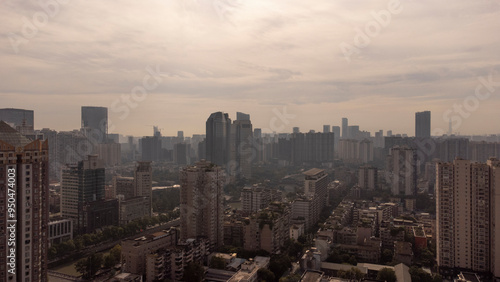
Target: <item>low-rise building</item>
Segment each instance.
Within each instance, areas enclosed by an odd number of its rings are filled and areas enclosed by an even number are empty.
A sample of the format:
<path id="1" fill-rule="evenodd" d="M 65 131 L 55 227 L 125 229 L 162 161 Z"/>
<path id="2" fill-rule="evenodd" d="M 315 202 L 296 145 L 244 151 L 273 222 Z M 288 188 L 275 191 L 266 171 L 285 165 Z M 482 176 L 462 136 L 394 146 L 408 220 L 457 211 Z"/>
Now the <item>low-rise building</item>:
<path id="1" fill-rule="evenodd" d="M 270 204 L 269 207 L 259 212 L 252 215 L 245 224 L 244 229 L 245 234 L 244 247 L 247 250 L 257 250 L 261 249 L 273 254 L 279 251 L 280 247 L 284 245 L 285 241 L 289 239 L 289 234 L 290 210 L 289 206 L 283 203 L 279 203 L 275 202 Z"/>
<path id="2" fill-rule="evenodd" d="M 166 230 L 143 236 L 133 239 L 129 239 L 122 241 L 122 261 L 124 262 L 123 271 L 126 272 L 136 274 L 146 274 L 146 256 L 151 253 L 153 253 L 163 248 L 164 249 L 175 246 L 178 239 L 178 230 L 171 228 L 170 230 Z"/>
<path id="3" fill-rule="evenodd" d="M 405 242 L 397 241 L 395 242 L 394 243 L 394 253 L 393 260 L 399 262 L 403 263 L 409 266 L 411 266 L 413 262 L 413 255 L 412 244 L 408 242 Z"/>
<path id="4" fill-rule="evenodd" d="M 172 245 L 150 252 L 146 257 L 146 281 L 150 282 L 162 280 L 166 279 L 174 281 L 182 281 L 184 274 L 184 270 L 187 265 L 192 262 L 196 262 L 200 264 L 206 264 L 209 251 L 209 241 L 206 239 L 189 239 L 185 240 L 181 240 L 177 245 Z"/>
<path id="5" fill-rule="evenodd" d="M 304 234 L 304 224 L 293 224 L 290 228 L 290 238 L 292 238 L 297 241 L 300 236 Z"/>
<path id="6" fill-rule="evenodd" d="M 149 212 L 150 212 L 148 208 L 149 198 L 140 196 L 126 199 L 123 195 L 118 195 L 119 205 L 119 226 L 125 225 L 129 223 L 134 220 L 143 218 L 149 216 Z"/>
<path id="7" fill-rule="evenodd" d="M 68 240 L 73 239 L 73 224 L 72 220 L 66 219 L 58 219 L 60 220 L 50 221 L 48 225 L 49 237 L 49 247 L 50 247 L 54 244 L 58 244 Z"/>
<path id="8" fill-rule="evenodd" d="M 254 282 L 258 280 L 257 273 L 259 269 L 264 268 L 268 268 L 270 260 L 270 257 L 265 257 L 257 256 L 253 259 L 251 259 L 242 264 L 240 270 L 227 282 Z"/>

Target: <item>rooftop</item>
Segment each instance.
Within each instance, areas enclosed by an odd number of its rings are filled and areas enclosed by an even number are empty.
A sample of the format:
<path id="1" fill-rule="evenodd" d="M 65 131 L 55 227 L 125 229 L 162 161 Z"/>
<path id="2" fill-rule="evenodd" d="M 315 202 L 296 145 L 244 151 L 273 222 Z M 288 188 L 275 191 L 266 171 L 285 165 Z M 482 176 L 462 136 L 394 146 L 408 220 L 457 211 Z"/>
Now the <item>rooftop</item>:
<path id="1" fill-rule="evenodd" d="M 322 169 L 314 168 L 304 172 L 303 174 L 307 176 L 314 176 L 324 172 L 324 170 Z"/>
<path id="2" fill-rule="evenodd" d="M 3 121 L 0 121 L 0 140 L 1 140 L 13 146 L 19 147 L 23 147 L 33 142 L 27 138 Z"/>
<path id="3" fill-rule="evenodd" d="M 323 272 L 308 270 L 302 276 L 300 281 L 305 282 L 319 282 L 323 276 Z"/>

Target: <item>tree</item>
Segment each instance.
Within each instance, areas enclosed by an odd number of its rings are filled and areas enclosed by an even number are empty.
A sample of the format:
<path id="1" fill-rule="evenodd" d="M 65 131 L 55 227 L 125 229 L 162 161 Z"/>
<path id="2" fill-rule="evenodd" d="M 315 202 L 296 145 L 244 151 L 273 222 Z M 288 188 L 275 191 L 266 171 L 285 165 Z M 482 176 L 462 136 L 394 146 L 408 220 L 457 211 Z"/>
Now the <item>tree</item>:
<path id="1" fill-rule="evenodd" d="M 186 281 L 199 282 L 203 281 L 205 275 L 205 271 L 202 265 L 199 264 L 194 262 L 190 262 L 186 267 L 184 270 L 184 274 L 183 281 Z"/>
<path id="2" fill-rule="evenodd" d="M 225 260 L 222 258 L 214 255 L 211 259 L 209 264 L 210 268 L 221 269 L 225 269 L 226 263 L 225 265 Z"/>
<path id="3" fill-rule="evenodd" d="M 280 278 L 285 272 L 287 270 L 292 266 L 290 258 L 285 254 L 281 254 L 283 255 L 275 255 L 271 257 L 269 266 L 269 270 L 273 272 L 275 275 L 275 277 Z"/>
<path id="4" fill-rule="evenodd" d="M 110 250 L 109 254 L 104 257 L 104 267 L 106 268 L 110 268 L 114 266 L 119 263 L 120 263 L 121 259 L 121 246 L 118 244 L 117 244 Z"/>
<path id="5" fill-rule="evenodd" d="M 411 276 L 412 282 L 441 282 L 443 278 L 439 275 L 435 275 L 433 276 L 420 268 L 415 266 L 412 266 L 409 270 L 409 272 Z"/>
<path id="6" fill-rule="evenodd" d="M 97 272 L 97 271 L 101 269 L 101 266 L 103 262 L 103 257 L 102 253 L 94 253 L 88 257 L 80 260 L 76 263 L 75 267 L 78 272 L 82 273 L 84 279 L 92 279 L 92 278 Z"/>
<path id="7" fill-rule="evenodd" d="M 104 256 L 104 268 L 107 269 L 112 268 L 115 264 L 113 259 L 111 255 L 108 255 Z"/>
<path id="8" fill-rule="evenodd" d="M 117 244 L 110 250 L 110 254 L 109 254 L 113 259 L 115 262 L 115 264 L 119 263 L 121 260 L 121 252 L 122 250 L 121 245 Z"/>
<path id="9" fill-rule="evenodd" d="M 298 242 L 293 239 L 290 239 L 286 240 L 282 249 L 283 252 L 288 254 L 292 261 L 296 259 L 295 258 L 299 257 L 302 253 L 304 246 L 302 243 Z"/>
<path id="10" fill-rule="evenodd" d="M 49 248 L 48 255 L 49 259 L 52 259 L 57 257 L 57 251 L 56 247 L 53 246 Z"/>
<path id="11" fill-rule="evenodd" d="M 302 277 L 298 274 L 291 274 L 293 275 L 289 275 L 285 277 L 280 278 L 279 281 L 280 282 L 299 282 L 301 278 Z"/>
<path id="12" fill-rule="evenodd" d="M 352 268 L 346 271 L 342 270 L 338 270 L 337 274 L 340 278 L 352 280 L 359 280 L 363 279 L 364 275 L 357 267 L 352 267 Z"/>
<path id="13" fill-rule="evenodd" d="M 391 262 L 393 257 L 393 252 L 389 249 L 384 249 L 382 253 L 381 258 L 384 264 L 385 262 L 386 264 Z"/>
<path id="14" fill-rule="evenodd" d="M 380 280 L 388 282 L 396 282 L 397 278 L 394 270 L 389 268 L 384 268 L 380 270 L 377 276 L 377 280 Z"/>
<path id="15" fill-rule="evenodd" d="M 258 268 L 257 274 L 260 281 L 272 282 L 275 281 L 275 277 L 274 273 L 269 270 L 265 268 L 260 268 L 259 270 Z"/>

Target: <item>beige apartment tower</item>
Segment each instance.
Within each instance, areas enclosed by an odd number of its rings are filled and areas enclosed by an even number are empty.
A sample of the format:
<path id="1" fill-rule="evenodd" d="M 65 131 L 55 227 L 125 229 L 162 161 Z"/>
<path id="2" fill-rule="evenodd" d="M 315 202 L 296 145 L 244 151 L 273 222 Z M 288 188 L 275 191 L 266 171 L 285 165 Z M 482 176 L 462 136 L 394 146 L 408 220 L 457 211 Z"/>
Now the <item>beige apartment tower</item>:
<path id="1" fill-rule="evenodd" d="M 193 238 L 205 238 L 209 240 L 212 251 L 223 244 L 223 186 L 225 182 L 225 174 L 222 168 L 202 159 L 194 165 L 183 168 L 180 172 L 181 192 L 180 210 L 181 230 L 180 239 L 183 240 Z"/>
<path id="2" fill-rule="evenodd" d="M 48 228 L 49 218 L 49 169 L 48 158 L 49 154 L 48 141 L 35 140 L 31 141 L 4 122 L 0 120 L 0 233 L 0 281 L 25 281 L 29 282 L 42 281 L 47 281 L 47 259 L 49 236 Z"/>
<path id="3" fill-rule="evenodd" d="M 457 158 L 453 163 L 439 163 L 435 166 L 437 171 L 436 188 L 436 210 L 437 216 L 436 221 L 437 261 L 443 276 L 452 276 L 455 269 L 464 269 L 480 273 L 492 273 L 496 278 L 500 277 L 500 210 L 498 206 L 500 199 L 500 162 L 496 159 L 491 159 L 486 163 L 478 163 Z"/>

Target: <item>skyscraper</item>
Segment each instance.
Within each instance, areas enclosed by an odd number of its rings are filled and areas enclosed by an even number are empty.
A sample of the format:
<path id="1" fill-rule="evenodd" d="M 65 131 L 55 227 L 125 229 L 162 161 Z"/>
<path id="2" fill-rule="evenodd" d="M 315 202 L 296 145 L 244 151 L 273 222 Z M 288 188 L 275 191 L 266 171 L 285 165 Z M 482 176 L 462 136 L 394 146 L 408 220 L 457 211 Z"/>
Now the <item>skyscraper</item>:
<path id="1" fill-rule="evenodd" d="M 334 146 L 335 152 L 338 152 L 339 141 L 341 136 L 341 128 L 338 126 L 332 126 L 332 131 L 334 134 Z"/>
<path id="2" fill-rule="evenodd" d="M 142 158 L 140 158 L 144 161 L 153 161 L 157 162 L 161 160 L 162 160 L 162 156 L 161 137 L 157 136 L 146 136 L 141 139 L 140 138 L 141 144 L 141 154 Z"/>
<path id="3" fill-rule="evenodd" d="M 234 164 L 236 165 L 235 172 L 237 178 L 242 178 L 251 179 L 251 167 L 254 156 L 252 155 L 255 148 L 253 146 L 253 133 L 252 124 L 250 120 L 250 115 L 245 114 L 238 112 L 237 115 L 238 119 L 233 122 L 231 133 L 231 159 L 235 161 Z"/>
<path id="4" fill-rule="evenodd" d="M 180 192 L 180 209 L 181 213 L 180 217 L 181 239 L 204 237 L 208 239 L 213 250 L 219 247 L 223 244 L 223 187 L 225 180 L 225 173 L 220 167 L 203 160 L 194 165 L 183 168 L 180 172 L 181 191 Z"/>
<path id="5" fill-rule="evenodd" d="M 178 131 L 177 134 L 178 142 L 184 142 L 184 132 L 182 131 Z"/>
<path id="6" fill-rule="evenodd" d="M 331 128 L 330 125 L 323 125 L 323 133 L 330 133 Z"/>
<path id="7" fill-rule="evenodd" d="M 454 270 L 463 269 L 481 273 L 492 272 L 495 278 L 500 278 L 500 161 L 491 158 L 487 163 L 476 163 L 458 158 L 454 161 L 449 163 L 437 163 L 436 196 L 436 226 L 437 260 L 441 273 L 445 276 L 452 276 Z"/>
<path id="8" fill-rule="evenodd" d="M 303 173 L 305 178 L 304 181 L 304 192 L 305 196 L 310 197 L 317 197 L 319 200 L 319 211 L 321 211 L 323 207 L 327 205 L 328 199 L 328 185 L 329 183 L 328 174 L 322 169 L 313 168 Z"/>
<path id="9" fill-rule="evenodd" d="M 33 110 L 29 110 L 9 108 L 2 108 L 4 109 L 0 109 L 0 121 L 4 120 L 3 121 L 10 124 L 15 128 L 16 126 L 20 126 L 24 123 L 27 127 L 28 126 L 34 127 L 34 112 Z"/>
<path id="10" fill-rule="evenodd" d="M 48 141 L 43 142 L 39 140 L 31 141 L 12 128 L 4 122 L 0 121 L 0 189 L 1 193 L 0 198 L 0 239 L 0 249 L 2 254 L 0 258 L 0 281 L 47 281 L 48 232 L 47 228 L 49 220 L 49 186 Z"/>
<path id="11" fill-rule="evenodd" d="M 217 112 L 211 114 L 206 123 L 206 156 L 207 160 L 217 165 L 222 166 L 226 166 L 230 159 L 230 143 L 231 125 L 231 121 L 227 113 Z"/>
<path id="12" fill-rule="evenodd" d="M 237 112 L 237 120 L 250 120 L 250 116 L 251 115 L 247 114 L 241 112 Z"/>
<path id="13" fill-rule="evenodd" d="M 431 136 L 431 112 L 429 111 L 425 111 L 423 112 L 416 112 L 415 115 L 415 137 L 420 138 L 430 138 Z"/>
<path id="14" fill-rule="evenodd" d="M 98 143 L 103 143 L 107 142 L 108 126 L 108 109 L 105 107 L 81 106 L 81 127 L 84 133 L 91 142 L 95 144 Z"/>
<path id="15" fill-rule="evenodd" d="M 392 189 L 393 195 L 399 195 L 412 196 L 416 194 L 417 184 L 417 154 L 415 149 L 405 146 L 401 147 L 397 146 L 391 149 L 388 159 L 388 169 L 391 173 Z"/>
<path id="16" fill-rule="evenodd" d="M 134 173 L 134 185 L 135 191 L 134 196 L 139 197 L 139 196 L 147 198 L 148 205 L 147 209 L 149 212 L 148 216 L 152 216 L 152 171 L 151 162 L 143 161 L 138 162 Z"/>
<path id="17" fill-rule="evenodd" d="M 61 190 L 62 194 L 61 201 L 61 211 L 63 217 L 73 220 L 74 231 L 81 233 L 85 233 L 87 229 L 87 223 L 84 208 L 88 203 L 105 199 L 105 171 L 104 167 L 99 161 L 97 155 L 90 155 L 87 159 L 79 162 L 75 165 L 69 165 L 67 169 L 63 170 Z"/>
<path id="18" fill-rule="evenodd" d="M 346 118 L 342 118 L 342 137 L 343 139 L 347 139 L 350 138 L 349 136 L 348 119 Z"/>

